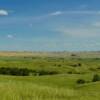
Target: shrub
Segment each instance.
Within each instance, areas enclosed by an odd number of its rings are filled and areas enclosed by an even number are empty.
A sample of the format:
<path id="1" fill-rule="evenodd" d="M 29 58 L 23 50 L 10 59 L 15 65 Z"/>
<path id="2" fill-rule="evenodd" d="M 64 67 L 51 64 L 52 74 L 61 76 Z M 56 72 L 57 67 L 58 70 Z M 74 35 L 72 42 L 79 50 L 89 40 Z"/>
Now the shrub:
<path id="1" fill-rule="evenodd" d="M 84 84 L 85 82 L 86 81 L 82 79 L 78 79 L 77 82 L 77 84 Z"/>
<path id="2" fill-rule="evenodd" d="M 49 71 L 42 70 L 38 71 L 38 72 L 40 76 L 43 75 L 51 75 L 58 74 L 58 72 L 54 71 Z"/>
<path id="3" fill-rule="evenodd" d="M 82 66 L 82 64 L 80 63 L 78 63 L 78 66 Z"/>
<path id="4" fill-rule="evenodd" d="M 71 54 L 72 57 L 76 57 L 78 55 L 75 54 Z"/>
<path id="5" fill-rule="evenodd" d="M 92 82 L 100 81 L 100 76 L 97 74 L 96 73 L 93 77 Z"/>
<path id="6" fill-rule="evenodd" d="M 73 72 L 71 71 L 66 72 L 69 74 L 73 74 Z"/>
<path id="7" fill-rule="evenodd" d="M 58 67 L 61 67 L 61 64 L 59 64 Z"/>
<path id="8" fill-rule="evenodd" d="M 70 66 L 74 67 L 77 67 L 77 64 L 73 64 Z"/>

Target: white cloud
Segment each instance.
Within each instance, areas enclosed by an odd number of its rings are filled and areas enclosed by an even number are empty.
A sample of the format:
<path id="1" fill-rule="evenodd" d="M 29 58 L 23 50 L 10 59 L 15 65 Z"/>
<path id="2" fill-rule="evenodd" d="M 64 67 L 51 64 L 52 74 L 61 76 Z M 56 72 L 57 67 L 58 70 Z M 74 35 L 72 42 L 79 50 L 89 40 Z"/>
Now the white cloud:
<path id="1" fill-rule="evenodd" d="M 73 10 L 69 11 L 57 11 L 50 13 L 46 15 L 41 16 L 44 17 L 42 16 L 48 17 L 53 16 L 66 15 L 75 14 L 73 15 L 77 14 L 75 15 L 79 14 L 88 15 L 100 15 L 100 10 L 97 11 L 93 10 Z"/>
<path id="2" fill-rule="evenodd" d="M 79 37 L 89 37 L 100 36 L 100 29 L 98 28 L 89 27 L 85 28 L 87 27 L 81 28 L 83 27 L 79 27 L 75 28 L 58 28 L 56 31 L 65 36 Z"/>
<path id="3" fill-rule="evenodd" d="M 56 12 L 51 13 L 48 15 L 55 16 L 60 15 L 64 13 L 60 11 L 56 11 Z"/>
<path id="4" fill-rule="evenodd" d="M 8 11 L 1 9 L 0 12 L 0 16 L 7 16 L 8 15 Z"/>
<path id="5" fill-rule="evenodd" d="M 100 15 L 100 10 L 97 11 L 93 10 L 73 10 L 69 11 L 57 11 L 49 14 L 47 14 L 52 16 L 61 15 L 73 14 L 76 15 L 74 14 L 78 15 L 77 14 L 90 15 Z"/>
<path id="6" fill-rule="evenodd" d="M 85 11 L 81 10 L 83 11 L 75 10 L 77 11 L 66 11 L 62 13 L 65 14 L 81 14 L 92 15 L 90 14 L 96 15 L 100 15 L 100 11 L 94 11 L 90 10 L 92 11 L 88 10 L 83 10 Z"/>
<path id="7" fill-rule="evenodd" d="M 14 36 L 10 34 L 9 35 L 8 33 L 7 38 L 12 39 L 14 38 Z"/>
<path id="8" fill-rule="evenodd" d="M 37 16 L 32 18 L 36 20 L 37 19 L 38 20 L 47 18 L 55 16 L 66 15 L 100 15 L 100 10 L 96 11 L 94 10 L 73 10 L 69 11 L 57 11 L 46 14 L 39 16 Z"/>
<path id="9" fill-rule="evenodd" d="M 32 18 L 36 20 L 37 19 L 41 20 L 40 19 L 50 18 L 49 17 L 62 15 L 63 12 L 59 11 L 54 11 L 56 12 L 53 12 L 39 16 L 35 17 Z"/>

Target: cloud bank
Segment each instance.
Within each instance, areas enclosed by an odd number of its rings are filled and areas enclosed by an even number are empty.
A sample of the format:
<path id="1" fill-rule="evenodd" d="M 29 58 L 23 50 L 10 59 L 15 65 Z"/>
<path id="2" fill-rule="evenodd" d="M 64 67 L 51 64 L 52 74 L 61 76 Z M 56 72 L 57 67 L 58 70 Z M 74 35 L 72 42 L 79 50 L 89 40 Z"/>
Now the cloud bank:
<path id="1" fill-rule="evenodd" d="M 8 11 L 6 10 L 1 9 L 0 12 L 0 16 L 7 16 L 8 15 Z"/>
<path id="2" fill-rule="evenodd" d="M 12 39 L 15 37 L 11 34 L 9 34 L 8 33 L 7 38 Z"/>

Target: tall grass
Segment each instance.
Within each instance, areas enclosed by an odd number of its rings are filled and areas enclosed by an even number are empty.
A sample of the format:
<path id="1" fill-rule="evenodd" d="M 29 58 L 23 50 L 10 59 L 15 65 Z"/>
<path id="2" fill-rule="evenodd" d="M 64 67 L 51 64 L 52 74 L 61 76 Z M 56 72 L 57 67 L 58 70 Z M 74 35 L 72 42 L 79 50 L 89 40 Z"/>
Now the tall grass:
<path id="1" fill-rule="evenodd" d="M 74 85 L 76 84 L 75 82 L 77 79 L 78 78 L 77 75 L 70 75 L 70 77 L 65 75 L 66 76 L 58 75 L 56 76 L 46 76 L 38 77 L 40 76 L 32 77 L 19 77 L 13 76 L 15 77 L 9 76 L 0 76 L 0 98 L 2 98 L 2 100 L 98 100 L 100 99 L 99 92 L 100 88 L 100 84 L 99 82 L 95 83 L 88 83 L 81 85 Z M 88 76 L 86 76 L 82 77 L 85 78 Z M 52 81 L 55 80 L 55 82 Z M 83 76 L 79 76 L 81 77 Z"/>
<path id="2" fill-rule="evenodd" d="M 75 96 L 75 91 L 73 89 L 67 88 L 62 88 L 64 87 L 60 88 L 54 87 L 53 86 L 43 85 L 41 83 L 41 86 L 38 82 L 37 84 L 33 82 L 23 81 L 24 80 L 19 81 L 15 79 L 17 78 L 13 79 L 8 78 L 10 79 L 8 79 L 4 78 L 7 80 L 1 81 L 0 82 L 0 98 L 2 98 L 2 100 L 66 100 L 68 98 Z"/>

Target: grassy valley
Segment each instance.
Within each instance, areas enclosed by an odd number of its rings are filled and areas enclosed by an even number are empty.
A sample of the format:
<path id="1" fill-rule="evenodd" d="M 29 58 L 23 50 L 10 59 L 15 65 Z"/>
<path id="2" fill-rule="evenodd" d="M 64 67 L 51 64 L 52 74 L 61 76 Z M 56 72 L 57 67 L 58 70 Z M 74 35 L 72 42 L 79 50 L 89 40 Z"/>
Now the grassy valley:
<path id="1" fill-rule="evenodd" d="M 100 76 L 100 53 L 98 52 L 75 52 L 77 53 L 69 52 L 44 53 L 42 52 L 37 53 L 33 52 L 0 52 L 0 98 L 2 98 L 2 100 L 68 100 L 66 99 L 73 100 L 99 100 L 100 98 L 99 92 L 100 90 L 100 84 L 99 80 Z"/>

